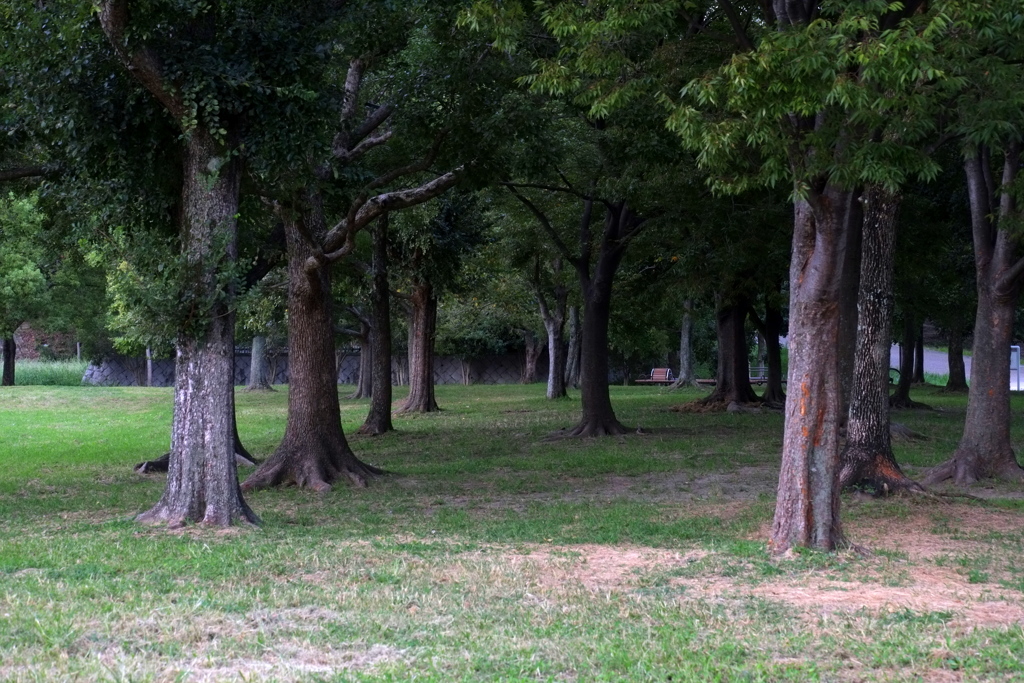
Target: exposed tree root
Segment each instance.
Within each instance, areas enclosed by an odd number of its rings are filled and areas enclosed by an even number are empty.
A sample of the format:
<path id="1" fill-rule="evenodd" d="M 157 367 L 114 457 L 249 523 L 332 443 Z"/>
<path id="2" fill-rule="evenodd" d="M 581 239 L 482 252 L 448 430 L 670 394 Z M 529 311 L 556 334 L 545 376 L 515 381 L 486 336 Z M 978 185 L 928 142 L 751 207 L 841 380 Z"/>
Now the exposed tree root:
<path id="1" fill-rule="evenodd" d="M 890 450 L 874 449 L 855 445 L 848 443 L 840 456 L 841 466 L 839 476 L 840 489 L 855 487 L 871 489 L 878 496 L 888 496 L 903 492 L 921 492 L 925 489 L 918 483 L 906 476 L 895 461 Z"/>
<path id="2" fill-rule="evenodd" d="M 371 479 L 384 475 L 386 471 L 360 461 L 349 449 L 332 448 L 321 445 L 300 445 L 287 443 L 282 444 L 268 460 L 243 482 L 241 489 L 245 492 L 273 487 L 293 485 L 319 492 L 326 492 L 341 479 L 357 487 L 366 487 Z"/>
<path id="3" fill-rule="evenodd" d="M 573 428 L 559 430 L 549 434 L 543 441 L 554 441 L 572 438 L 583 438 L 624 435 L 630 433 L 643 433 L 639 430 L 631 429 L 623 425 L 616 420 L 605 421 L 595 420 L 583 420 Z"/>
<path id="4" fill-rule="evenodd" d="M 169 470 L 170 452 L 167 452 L 155 460 L 147 461 L 136 464 L 133 469 L 136 473 L 143 474 L 166 472 Z M 246 451 L 244 454 L 236 451 L 235 456 L 236 466 L 253 467 L 259 464 L 257 460 Z"/>
<path id="5" fill-rule="evenodd" d="M 929 439 L 926 435 L 915 431 L 899 423 L 890 422 L 890 438 L 903 441 L 919 441 Z"/>
<path id="6" fill-rule="evenodd" d="M 990 454 L 983 454 L 975 449 L 962 447 L 957 449 L 952 458 L 933 468 L 922 481 L 928 487 L 949 480 L 960 486 L 969 486 L 980 480 L 989 478 L 1013 482 L 1024 482 L 1024 471 L 1017 462 L 1012 452 L 995 457 Z"/>
<path id="7" fill-rule="evenodd" d="M 243 508 L 234 515 L 226 514 L 222 511 L 211 508 L 207 510 L 202 519 L 197 522 L 190 515 L 174 511 L 164 507 L 159 507 L 137 515 L 134 521 L 141 524 L 154 526 L 165 525 L 170 529 L 182 528 L 190 523 L 197 523 L 208 526 L 225 527 L 237 524 L 248 526 L 257 526 L 261 524 L 260 518 L 243 503 Z"/>
<path id="8" fill-rule="evenodd" d="M 899 410 L 933 410 L 932 406 L 914 401 L 908 397 L 900 397 L 898 393 L 891 395 L 889 401 L 890 409 Z"/>

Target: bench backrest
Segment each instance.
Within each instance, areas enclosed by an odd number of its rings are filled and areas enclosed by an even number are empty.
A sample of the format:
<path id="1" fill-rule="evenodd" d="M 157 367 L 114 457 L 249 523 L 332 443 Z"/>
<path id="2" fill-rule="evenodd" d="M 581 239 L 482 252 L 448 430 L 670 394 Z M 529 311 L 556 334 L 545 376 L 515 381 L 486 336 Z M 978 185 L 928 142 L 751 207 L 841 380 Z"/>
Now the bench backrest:
<path id="1" fill-rule="evenodd" d="M 671 368 L 656 368 L 651 371 L 651 380 L 656 381 L 667 381 L 671 380 Z"/>

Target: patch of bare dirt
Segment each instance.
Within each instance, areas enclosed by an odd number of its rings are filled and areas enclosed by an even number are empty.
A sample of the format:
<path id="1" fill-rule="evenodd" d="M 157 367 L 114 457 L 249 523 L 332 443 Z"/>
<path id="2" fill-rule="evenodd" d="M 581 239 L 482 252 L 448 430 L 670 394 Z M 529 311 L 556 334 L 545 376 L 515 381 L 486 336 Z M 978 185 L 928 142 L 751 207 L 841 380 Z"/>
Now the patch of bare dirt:
<path id="1" fill-rule="evenodd" d="M 506 560 L 516 566 L 530 565 L 536 569 L 540 587 L 557 592 L 568 588 L 581 587 L 595 591 L 622 590 L 634 584 L 639 577 L 651 571 L 675 567 L 703 558 L 708 552 L 697 550 L 684 552 L 637 546 L 608 546 L 592 544 L 565 546 L 537 546 L 529 548 L 527 552 L 508 556 Z"/>
<path id="2" fill-rule="evenodd" d="M 934 520 L 924 513 L 903 520 L 861 520 L 846 529 L 850 537 L 874 550 L 889 550 L 907 554 L 907 559 L 867 558 L 854 579 L 823 572 L 800 571 L 769 581 L 756 583 L 715 574 L 711 568 L 706 575 L 671 579 L 673 584 L 686 587 L 684 599 L 735 600 L 755 596 L 789 605 L 813 622 L 832 615 L 864 611 L 877 616 L 908 610 L 919 614 L 948 613 L 948 625 L 959 630 L 1024 625 L 1024 597 L 1020 592 L 1004 589 L 994 582 L 973 583 L 956 567 L 935 565 L 936 558 L 994 551 L 990 544 L 932 533 Z M 518 574 L 532 577 L 540 591 L 554 593 L 581 588 L 596 592 L 629 591 L 651 573 L 668 572 L 714 554 L 706 550 L 680 551 L 631 546 L 605 546 L 588 544 L 568 546 L 532 546 L 504 556 L 503 561 Z M 957 521 L 974 530 L 1019 530 L 1019 515 L 958 505 L 965 509 Z"/>

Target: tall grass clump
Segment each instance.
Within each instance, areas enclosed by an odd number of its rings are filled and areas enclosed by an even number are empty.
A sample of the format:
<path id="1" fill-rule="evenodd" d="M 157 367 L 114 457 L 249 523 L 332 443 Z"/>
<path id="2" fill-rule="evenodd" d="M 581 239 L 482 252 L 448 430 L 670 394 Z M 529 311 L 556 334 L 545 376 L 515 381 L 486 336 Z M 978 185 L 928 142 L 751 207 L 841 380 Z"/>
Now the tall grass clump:
<path id="1" fill-rule="evenodd" d="M 46 386 L 80 386 L 89 362 L 70 359 L 68 360 L 41 360 L 37 361 L 25 360 L 18 361 L 15 366 L 15 384 L 25 386 L 29 385 Z M 4 366 L 0 361 L 0 372 Z"/>

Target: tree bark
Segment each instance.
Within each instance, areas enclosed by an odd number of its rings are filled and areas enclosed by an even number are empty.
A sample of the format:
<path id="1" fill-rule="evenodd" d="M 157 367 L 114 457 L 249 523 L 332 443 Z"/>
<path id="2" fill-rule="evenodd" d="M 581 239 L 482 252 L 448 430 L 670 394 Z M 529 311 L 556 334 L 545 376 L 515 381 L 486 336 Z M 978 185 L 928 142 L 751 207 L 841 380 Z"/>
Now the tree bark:
<path id="1" fill-rule="evenodd" d="M 1018 464 L 1010 440 L 1011 422 L 1008 355 L 1012 337 L 1014 317 L 1024 264 L 1015 227 L 1020 218 L 1020 211 L 1011 192 L 1019 173 L 1020 147 L 1014 143 L 1005 153 L 1002 183 L 993 182 L 987 153 L 983 150 L 964 159 L 971 211 L 978 299 L 972 354 L 972 376 L 963 435 L 951 459 L 933 469 L 924 481 L 930 485 L 951 478 L 959 485 L 968 485 L 980 479 L 991 477 L 1017 481 L 1024 479 L 1024 472 Z"/>
<path id="2" fill-rule="evenodd" d="M 905 312 L 900 354 L 900 374 L 896 389 L 890 399 L 890 407 L 896 409 L 910 409 L 922 406 L 910 399 L 910 391 L 913 379 L 914 363 L 914 351 L 917 327 L 909 312 Z"/>
<path id="3" fill-rule="evenodd" d="M 745 325 L 749 304 L 745 298 L 740 297 L 728 304 L 723 303 L 724 298 L 721 294 L 716 297 L 718 301 L 716 308 L 716 327 L 718 346 L 718 363 L 715 390 L 702 401 L 705 403 L 750 403 L 760 401 L 749 382 L 748 338 L 746 334 Z"/>
<path id="4" fill-rule="evenodd" d="M 371 405 L 368 415 L 359 430 L 360 434 L 381 435 L 394 429 L 391 417 L 391 408 L 393 391 L 391 374 L 392 354 L 390 294 L 387 251 L 388 231 L 388 214 L 384 214 L 375 224 L 371 231 L 372 242 L 371 281 L 370 295 L 372 323 L 370 342 L 372 350 L 371 387 Z"/>
<path id="5" fill-rule="evenodd" d="M 809 199 L 795 201 L 790 284 L 790 350 L 788 380 L 789 397 L 787 401 L 778 495 L 770 542 L 772 552 L 781 553 L 797 545 L 832 551 L 843 539 L 839 511 L 839 460 L 840 384 L 837 349 L 839 345 L 839 288 L 842 282 L 847 209 L 852 194 L 827 185 L 820 194 L 811 190 Z"/>
<path id="6" fill-rule="evenodd" d="M 234 392 L 232 392 L 232 427 L 233 447 L 236 465 L 241 466 L 256 466 L 258 462 L 245 447 L 241 440 L 237 427 L 237 418 L 234 399 Z M 154 460 L 141 462 L 132 467 L 134 471 L 141 474 L 145 474 L 161 472 L 168 472 L 170 461 L 170 451 Z"/>
<path id="7" fill-rule="evenodd" d="M 419 280 L 413 284 L 410 300 L 411 308 L 409 334 L 409 373 L 410 391 L 408 396 L 399 408 L 398 413 L 426 413 L 440 410 L 435 400 L 434 367 L 434 346 L 436 329 L 437 303 L 431 283 L 425 280 Z"/>
<path id="8" fill-rule="evenodd" d="M 571 306 L 568 313 L 568 320 L 569 334 L 568 347 L 566 355 L 565 382 L 566 387 L 579 388 L 580 384 L 581 326 L 579 307 Z"/>
<path id="9" fill-rule="evenodd" d="M 565 379 L 566 371 L 566 346 L 564 338 L 564 309 L 559 319 L 553 318 L 549 321 L 545 319 L 545 325 L 548 343 L 549 362 L 546 397 L 550 399 L 566 398 L 567 394 Z"/>
<path id="10" fill-rule="evenodd" d="M 632 235 L 639 229 L 640 220 L 623 202 L 607 206 L 601 242 L 592 274 L 588 262 L 581 259 L 575 263 L 579 277 L 584 301 L 581 347 L 581 369 L 580 376 L 582 415 L 580 422 L 570 432 L 571 436 L 595 436 L 623 434 L 630 431 L 618 421 L 611 404 L 609 389 L 609 362 L 608 341 L 613 281 Z M 584 234 L 589 232 L 589 214 L 582 221 Z M 580 244 L 588 243 L 588 239 L 583 237 Z"/>
<path id="11" fill-rule="evenodd" d="M 240 162 L 205 130 L 197 127 L 187 137 L 184 164 L 180 230 L 182 252 L 193 271 L 191 294 L 210 308 L 199 321 L 186 321 L 183 325 L 199 325 L 180 330 L 176 345 L 176 378 L 169 471 L 164 495 L 152 509 L 137 516 L 139 522 L 166 523 L 173 528 L 191 522 L 225 526 L 239 522 L 255 523 L 259 521 L 242 497 L 238 483 L 234 449 L 233 398 L 234 326 L 230 295 L 219 291 L 218 272 L 226 261 L 229 266 L 237 257 L 237 224 L 241 171 Z"/>
<path id="12" fill-rule="evenodd" d="M 564 335 L 567 311 L 568 289 L 558 281 L 553 288 L 553 300 L 549 302 L 541 287 L 538 261 L 534 270 L 533 285 L 546 333 L 549 362 L 546 395 L 548 399 L 566 398 L 567 352 Z M 552 264 L 556 279 L 560 278 L 562 270 L 562 259 L 558 258 Z"/>
<path id="13" fill-rule="evenodd" d="M 269 375 L 269 366 L 266 349 L 267 345 L 266 337 L 258 335 L 252 339 L 249 381 L 247 387 L 247 391 L 273 391 L 272 379 Z"/>
<path id="14" fill-rule="evenodd" d="M 851 194 L 844 217 L 845 229 L 844 243 L 840 247 L 843 253 L 842 274 L 839 295 L 839 325 L 840 343 L 838 349 L 838 355 L 840 386 L 840 401 L 839 412 L 841 424 L 847 419 L 853 388 L 854 361 L 858 321 L 858 297 L 862 243 L 863 210 L 859 191 Z"/>
<path id="15" fill-rule="evenodd" d="M 372 398 L 372 346 L 371 342 L 372 330 L 370 325 L 366 322 L 361 320 L 357 342 L 360 348 L 359 371 L 355 391 L 347 397 L 354 400 Z"/>
<path id="16" fill-rule="evenodd" d="M 780 338 L 782 333 L 784 321 L 781 311 L 769 303 L 766 307 L 765 323 L 763 335 L 766 347 L 767 371 L 767 385 L 761 400 L 765 404 L 783 406 L 786 401 L 786 395 L 783 388 L 783 380 L 781 347 Z"/>
<path id="17" fill-rule="evenodd" d="M 531 384 L 536 381 L 537 367 L 540 357 L 543 351 L 543 346 L 539 341 L 536 334 L 531 330 L 523 330 L 524 347 L 523 360 L 523 365 L 520 378 L 520 384 Z"/>
<path id="18" fill-rule="evenodd" d="M 2 380 L 0 380 L 0 386 L 15 386 L 16 352 L 16 342 L 13 336 L 3 339 L 3 367 Z"/>
<path id="19" fill-rule="evenodd" d="M 679 363 L 679 372 L 675 381 L 669 388 L 673 389 L 697 385 L 695 373 L 692 344 L 693 340 L 693 322 L 692 313 L 693 303 L 691 299 L 683 301 L 683 312 L 680 330 Z"/>
<path id="20" fill-rule="evenodd" d="M 847 440 L 841 455 L 840 487 L 867 486 L 882 495 L 904 490 L 922 490 L 920 486 L 905 476 L 894 458 L 891 443 L 888 391 L 896 225 L 902 196 L 871 184 L 863 194 L 866 203 L 860 269 L 855 357 L 852 392 L 847 423 Z"/>
<path id="21" fill-rule="evenodd" d="M 316 491 L 326 491 L 341 478 L 357 486 L 366 486 L 369 478 L 384 472 L 359 460 L 351 450 L 341 427 L 331 301 L 330 265 L 314 260 L 315 249 L 303 233 L 314 236 L 322 235 L 325 228 L 318 196 L 310 196 L 310 206 L 299 215 L 287 210 L 284 217 L 288 253 L 289 371 L 288 415 L 283 440 L 274 453 L 242 484 L 245 490 L 293 484 Z M 303 228 L 298 221 L 306 221 Z"/>
<path id="22" fill-rule="evenodd" d="M 965 365 L 963 354 L 964 350 L 963 337 L 963 328 L 958 324 L 948 331 L 947 339 L 948 349 L 947 355 L 949 372 L 945 392 L 963 392 L 968 390 Z"/>

